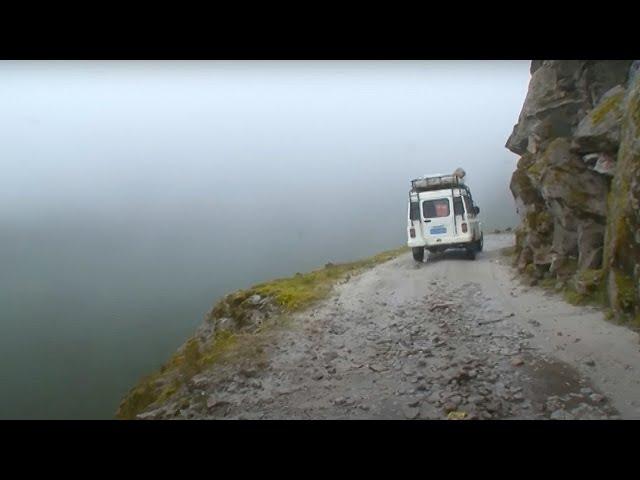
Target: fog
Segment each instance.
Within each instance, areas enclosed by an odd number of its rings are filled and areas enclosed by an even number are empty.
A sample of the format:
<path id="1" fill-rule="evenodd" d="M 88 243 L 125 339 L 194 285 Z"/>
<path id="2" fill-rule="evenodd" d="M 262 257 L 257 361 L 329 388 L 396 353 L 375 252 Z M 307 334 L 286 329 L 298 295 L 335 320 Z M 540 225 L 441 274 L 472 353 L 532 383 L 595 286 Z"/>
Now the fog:
<path id="1" fill-rule="evenodd" d="M 143 375 L 158 367 L 193 331 L 215 300 L 225 293 L 268 279 L 318 267 L 326 263 L 353 260 L 404 244 L 409 180 L 425 173 L 448 173 L 463 166 L 486 231 L 516 225 L 515 207 L 507 186 L 517 158 L 504 147 L 525 97 L 529 76 L 529 61 L 331 62 L 16 62 L 0 61 L 0 270 L 0 418 L 111 418 L 122 395 Z"/>

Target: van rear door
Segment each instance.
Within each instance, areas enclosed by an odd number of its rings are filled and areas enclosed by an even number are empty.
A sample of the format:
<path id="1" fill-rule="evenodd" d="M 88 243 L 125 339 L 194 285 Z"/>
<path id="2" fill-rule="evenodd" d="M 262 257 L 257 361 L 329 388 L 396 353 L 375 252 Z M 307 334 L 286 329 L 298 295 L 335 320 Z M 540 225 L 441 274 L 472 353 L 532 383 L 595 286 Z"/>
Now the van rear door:
<path id="1" fill-rule="evenodd" d="M 421 202 L 421 211 L 424 228 L 424 235 L 427 245 L 432 246 L 443 244 L 451 243 L 455 241 L 455 234 L 452 196 L 441 195 L 430 199 L 426 199 Z"/>

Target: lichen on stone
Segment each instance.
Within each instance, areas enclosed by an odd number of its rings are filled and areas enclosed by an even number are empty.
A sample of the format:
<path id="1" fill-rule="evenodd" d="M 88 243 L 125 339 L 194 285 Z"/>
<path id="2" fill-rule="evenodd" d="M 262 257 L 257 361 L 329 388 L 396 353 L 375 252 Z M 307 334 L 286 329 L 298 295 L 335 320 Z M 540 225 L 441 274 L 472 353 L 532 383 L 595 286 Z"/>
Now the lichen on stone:
<path id="1" fill-rule="evenodd" d="M 600 124 L 607 115 L 615 111 L 617 116 L 622 116 L 622 103 L 625 93 L 623 89 L 622 90 L 609 97 L 593 109 L 590 115 L 592 121 L 594 125 Z"/>

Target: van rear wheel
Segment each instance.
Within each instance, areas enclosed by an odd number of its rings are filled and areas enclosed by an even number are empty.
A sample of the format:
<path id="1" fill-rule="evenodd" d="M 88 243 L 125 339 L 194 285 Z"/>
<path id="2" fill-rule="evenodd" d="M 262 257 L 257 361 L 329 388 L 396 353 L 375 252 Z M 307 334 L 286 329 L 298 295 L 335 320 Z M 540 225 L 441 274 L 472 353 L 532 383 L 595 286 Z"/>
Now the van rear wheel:
<path id="1" fill-rule="evenodd" d="M 467 257 L 471 260 L 475 260 L 476 256 L 476 249 L 474 248 L 469 248 L 465 251 L 467 252 Z"/>
<path id="2" fill-rule="evenodd" d="M 423 247 L 415 248 L 416 247 L 412 248 L 413 259 L 418 262 L 423 262 L 424 258 L 424 249 Z"/>

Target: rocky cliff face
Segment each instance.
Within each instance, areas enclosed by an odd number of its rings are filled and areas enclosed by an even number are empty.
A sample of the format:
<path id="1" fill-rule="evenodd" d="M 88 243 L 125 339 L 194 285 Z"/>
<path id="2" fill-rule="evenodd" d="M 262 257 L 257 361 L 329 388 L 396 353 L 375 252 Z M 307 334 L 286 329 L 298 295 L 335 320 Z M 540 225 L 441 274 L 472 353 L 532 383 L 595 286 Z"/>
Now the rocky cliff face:
<path id="1" fill-rule="evenodd" d="M 530 86 L 520 116 L 505 147 L 521 156 L 510 184 L 521 221 L 516 233 L 516 265 L 533 283 L 544 282 L 566 291 L 570 299 L 577 301 L 597 300 L 610 306 L 617 318 L 640 321 L 640 62 L 627 60 L 603 61 L 572 61 L 538 60 L 532 62 Z"/>

